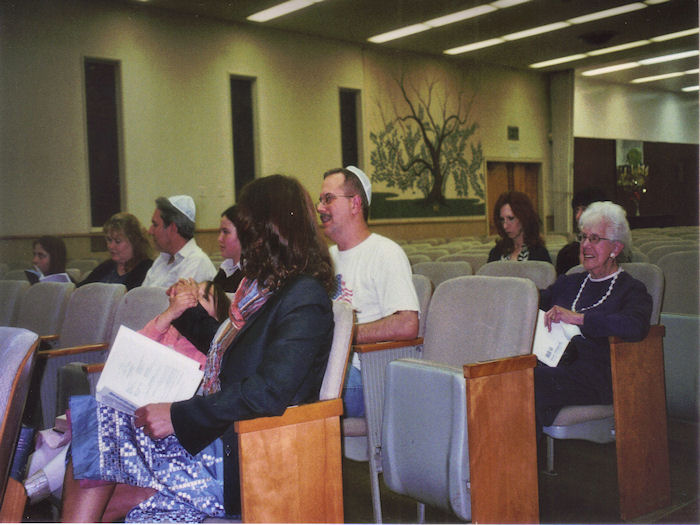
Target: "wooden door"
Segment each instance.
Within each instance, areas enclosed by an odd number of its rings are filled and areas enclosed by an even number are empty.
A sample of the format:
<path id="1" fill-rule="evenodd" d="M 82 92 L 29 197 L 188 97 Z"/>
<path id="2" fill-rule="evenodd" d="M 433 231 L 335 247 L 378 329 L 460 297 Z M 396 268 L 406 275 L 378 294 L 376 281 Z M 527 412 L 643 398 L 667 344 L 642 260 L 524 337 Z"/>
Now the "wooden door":
<path id="1" fill-rule="evenodd" d="M 506 191 L 519 191 L 526 194 L 531 200 L 535 209 L 539 212 L 538 187 L 538 179 L 541 167 L 540 163 L 489 162 L 488 162 L 487 163 L 487 217 L 489 225 L 489 235 L 496 235 L 496 229 L 492 219 L 494 206 L 499 196 Z"/>

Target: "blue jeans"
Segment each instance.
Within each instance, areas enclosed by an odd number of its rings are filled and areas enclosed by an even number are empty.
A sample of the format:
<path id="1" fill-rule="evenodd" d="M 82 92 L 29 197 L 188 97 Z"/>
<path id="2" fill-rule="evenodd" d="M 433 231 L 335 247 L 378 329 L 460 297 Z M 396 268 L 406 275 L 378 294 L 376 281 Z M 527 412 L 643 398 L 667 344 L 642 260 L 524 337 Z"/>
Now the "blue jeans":
<path id="1" fill-rule="evenodd" d="M 365 411 L 362 384 L 362 379 L 360 370 L 350 364 L 347 373 L 343 392 L 344 414 L 347 417 L 364 417 Z"/>

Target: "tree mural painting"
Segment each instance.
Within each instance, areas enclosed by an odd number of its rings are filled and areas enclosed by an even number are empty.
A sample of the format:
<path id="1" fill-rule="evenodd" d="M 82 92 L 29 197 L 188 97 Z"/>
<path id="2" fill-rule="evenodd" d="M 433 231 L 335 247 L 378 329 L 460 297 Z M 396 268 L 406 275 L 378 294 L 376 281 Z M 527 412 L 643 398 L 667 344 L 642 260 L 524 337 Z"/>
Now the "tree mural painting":
<path id="1" fill-rule="evenodd" d="M 375 146 L 369 157 L 374 171 L 372 178 L 377 182 L 384 181 L 388 187 L 396 187 L 403 191 L 417 189 L 422 192 L 425 204 L 436 208 L 446 205 L 445 190 L 448 180 L 452 176 L 458 197 L 475 196 L 485 200 L 483 165 L 483 153 L 481 143 L 471 140 L 479 125 L 468 120 L 473 98 L 469 100 L 464 92 L 456 93 L 456 103 L 450 104 L 450 97 L 444 88 L 440 91 L 437 80 L 426 82 L 423 90 L 411 84 L 403 76 L 396 80 L 401 96 L 401 109 L 396 102 L 392 105 L 391 114 L 378 102 L 378 106 L 384 128 L 380 131 L 369 135 Z M 467 147 L 471 148 L 468 159 Z"/>

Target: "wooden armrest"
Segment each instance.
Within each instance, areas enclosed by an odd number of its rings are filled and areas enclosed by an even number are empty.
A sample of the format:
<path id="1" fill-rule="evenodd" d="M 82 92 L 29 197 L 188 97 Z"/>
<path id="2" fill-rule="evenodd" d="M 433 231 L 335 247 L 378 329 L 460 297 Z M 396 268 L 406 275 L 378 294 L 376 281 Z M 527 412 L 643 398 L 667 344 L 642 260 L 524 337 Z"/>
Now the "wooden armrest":
<path id="1" fill-rule="evenodd" d="M 40 343 L 41 342 L 48 342 L 55 341 L 59 339 L 59 334 L 50 334 L 48 335 L 43 335 L 39 336 Z"/>
<path id="2" fill-rule="evenodd" d="M 342 415 L 343 411 L 342 402 L 341 398 L 335 399 L 291 407 L 287 408 L 284 414 L 280 416 L 255 418 L 255 419 L 238 421 L 234 424 L 236 432 L 240 434 L 312 421 Z"/>
<path id="3" fill-rule="evenodd" d="M 56 357 L 72 355 L 77 354 L 94 351 L 104 350 L 109 347 L 109 343 L 99 343 L 95 344 L 92 344 L 59 349 L 37 351 L 37 357 L 46 359 Z"/>
<path id="4" fill-rule="evenodd" d="M 96 363 L 92 364 L 86 364 L 82 366 L 82 370 L 87 374 L 102 372 L 105 366 L 105 363 Z"/>
<path id="5" fill-rule="evenodd" d="M 652 325 L 647 336 L 646 336 L 644 340 L 651 338 L 663 338 L 665 335 L 665 326 L 661 325 Z M 612 344 L 620 344 L 629 343 L 634 344 L 640 342 L 638 341 L 634 342 L 626 341 L 620 337 L 614 336 L 609 337 L 609 342 Z"/>
<path id="6" fill-rule="evenodd" d="M 533 354 L 522 355 L 463 365 L 464 377 L 470 379 L 502 374 L 536 367 L 537 357 Z"/>
<path id="7" fill-rule="evenodd" d="M 418 337 L 416 338 L 407 340 L 385 341 L 373 343 L 368 343 L 356 344 L 352 346 L 352 350 L 361 353 L 366 353 L 376 351 L 412 346 L 423 345 L 423 337 Z"/>

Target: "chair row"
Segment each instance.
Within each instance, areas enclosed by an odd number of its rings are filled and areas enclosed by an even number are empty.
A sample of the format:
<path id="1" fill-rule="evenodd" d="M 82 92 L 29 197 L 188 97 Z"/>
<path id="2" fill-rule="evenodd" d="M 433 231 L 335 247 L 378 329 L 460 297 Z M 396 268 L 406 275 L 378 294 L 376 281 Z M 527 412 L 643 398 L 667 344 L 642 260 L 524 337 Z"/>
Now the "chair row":
<path id="1" fill-rule="evenodd" d="M 2 325 L 26 328 L 38 334 L 45 346 L 64 349 L 71 348 L 71 352 L 64 350 L 60 355 L 46 363 L 41 379 L 42 418 L 41 422 L 44 428 L 52 424 L 57 409 L 65 408 L 65 400 L 58 395 L 57 370 L 69 361 L 69 355 L 79 353 L 77 349 L 98 348 L 103 350 L 102 355 L 85 354 L 85 360 L 103 360 L 105 347 L 115 337 L 117 328 L 123 324 L 135 330 L 141 329 L 148 321 L 167 307 L 168 299 L 164 288 L 146 287 L 136 288 L 126 293 L 126 288 L 120 284 L 92 283 L 76 289 L 72 283 L 41 282 L 31 286 L 24 282 L 16 281 L 0 281 L 0 321 Z"/>
<path id="2" fill-rule="evenodd" d="M 393 490 L 450 511 L 467 520 L 482 521 L 537 520 L 536 503 L 531 508 L 529 502 L 537 500 L 536 460 L 528 459 L 535 442 L 528 429 L 534 421 L 534 409 L 527 403 L 533 387 L 526 377 L 513 383 L 499 374 L 505 370 L 527 370 L 531 366 L 512 357 L 531 353 L 534 320 L 520 318 L 537 312 L 538 295 L 534 280 L 521 278 L 531 264 L 501 263 L 484 266 L 503 276 L 510 267 L 521 277 L 461 276 L 440 283 L 420 314 L 425 321 L 424 340 L 354 346 L 361 360 L 369 448 L 365 454 L 369 465 L 375 521 L 382 522 L 378 475 L 383 472 L 386 484 Z M 664 452 L 665 428 L 644 427 L 641 438 L 635 434 L 640 430 L 640 418 L 665 421 L 663 363 L 655 362 L 644 378 L 661 387 L 652 389 L 638 388 L 626 369 L 644 367 L 645 358 L 640 349 L 662 357 L 662 327 L 640 344 L 623 344 L 626 362 L 617 373 L 615 399 L 631 399 L 639 389 L 647 398 L 640 406 L 653 402 L 654 416 L 643 414 L 628 404 L 594 408 L 594 412 L 605 411 L 606 425 L 618 426 L 618 463 L 622 516 L 638 515 L 666 501 L 663 469 L 668 467 Z M 660 469 L 659 481 L 651 486 L 662 496 L 655 500 L 633 486 L 641 479 L 648 481 L 649 476 L 639 473 L 630 458 L 630 436 L 642 443 L 641 454 Z M 658 323 L 664 279 L 659 268 L 645 263 L 625 264 L 624 269 L 646 283 L 655 300 L 651 322 Z M 585 420 L 580 413 L 577 420 L 559 422 L 544 431 L 555 437 L 572 437 L 597 440 L 596 435 L 577 425 Z M 518 516 L 508 514 L 516 504 L 512 495 L 514 479 L 528 481 L 520 496 Z M 493 358 L 508 358 L 487 371 L 473 367 L 452 368 Z M 523 453 L 517 458 L 508 458 L 509 447 Z M 347 418 L 344 422 L 345 434 L 362 426 L 350 426 Z M 493 488 L 493 475 L 503 482 L 502 488 Z M 469 385 L 473 383 L 475 398 L 469 399 Z M 511 337 L 524 336 L 523 342 L 511 341 Z M 487 390 L 489 400 L 477 398 Z M 473 416 L 464 417 L 466 405 Z M 419 521 L 425 516 L 419 504 Z M 593 426 L 602 426 L 595 415 Z M 635 384 L 631 395 L 626 385 Z M 517 429 L 508 426 L 517 420 Z M 554 281 L 552 268 L 548 281 Z"/>

